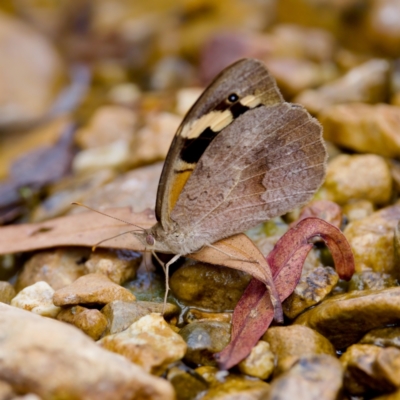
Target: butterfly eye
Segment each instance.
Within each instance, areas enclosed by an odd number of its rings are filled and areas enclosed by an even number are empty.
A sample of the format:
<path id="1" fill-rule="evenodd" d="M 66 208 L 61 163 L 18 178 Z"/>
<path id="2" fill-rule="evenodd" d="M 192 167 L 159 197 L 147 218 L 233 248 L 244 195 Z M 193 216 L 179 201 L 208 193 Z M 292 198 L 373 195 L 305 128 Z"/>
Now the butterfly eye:
<path id="1" fill-rule="evenodd" d="M 239 98 L 239 96 L 235 93 L 233 93 L 228 96 L 228 100 L 231 104 L 232 103 L 236 102 Z"/>
<path id="2" fill-rule="evenodd" d="M 149 234 L 149 235 L 146 236 L 146 242 L 149 246 L 153 246 L 155 244 L 155 240 L 153 236 Z"/>

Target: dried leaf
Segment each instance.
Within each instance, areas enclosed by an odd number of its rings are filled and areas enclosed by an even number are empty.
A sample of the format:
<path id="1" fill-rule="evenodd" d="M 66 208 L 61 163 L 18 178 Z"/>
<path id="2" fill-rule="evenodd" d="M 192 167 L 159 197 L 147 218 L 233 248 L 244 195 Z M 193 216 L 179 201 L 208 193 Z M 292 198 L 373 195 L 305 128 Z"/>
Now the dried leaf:
<path id="1" fill-rule="evenodd" d="M 354 272 L 354 258 L 347 240 L 338 228 L 321 219 L 309 217 L 301 221 L 287 232 L 277 243 L 267 259 L 272 271 L 275 286 L 278 291 L 281 302 L 285 300 L 294 290 L 300 278 L 303 265 L 306 258 L 313 245 L 307 241 L 318 235 L 324 240 L 332 254 L 338 274 L 341 278 L 349 280 Z M 231 342 L 224 350 L 215 356 L 221 368 L 228 369 L 235 365 L 248 355 L 259 339 L 264 333 L 272 321 L 274 313 L 264 285 L 253 278 L 237 305 L 234 311 L 232 322 Z"/>

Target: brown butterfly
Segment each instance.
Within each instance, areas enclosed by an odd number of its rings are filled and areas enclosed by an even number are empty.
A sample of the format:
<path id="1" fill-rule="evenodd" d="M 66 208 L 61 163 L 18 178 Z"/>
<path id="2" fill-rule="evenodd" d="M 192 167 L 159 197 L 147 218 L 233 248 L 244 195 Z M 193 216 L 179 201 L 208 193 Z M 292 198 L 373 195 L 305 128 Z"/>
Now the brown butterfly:
<path id="1" fill-rule="evenodd" d="M 179 128 L 170 147 L 159 182 L 156 205 L 156 217 L 158 222 L 151 228 L 134 234 L 146 247 L 153 251 L 175 254 L 167 266 L 182 256 L 192 253 L 219 240 L 247 230 L 262 222 L 283 214 L 309 201 L 324 179 L 327 156 L 320 125 L 302 106 L 284 102 L 276 84 L 263 63 L 254 59 L 243 59 L 224 69 L 206 89 L 187 114 Z"/>

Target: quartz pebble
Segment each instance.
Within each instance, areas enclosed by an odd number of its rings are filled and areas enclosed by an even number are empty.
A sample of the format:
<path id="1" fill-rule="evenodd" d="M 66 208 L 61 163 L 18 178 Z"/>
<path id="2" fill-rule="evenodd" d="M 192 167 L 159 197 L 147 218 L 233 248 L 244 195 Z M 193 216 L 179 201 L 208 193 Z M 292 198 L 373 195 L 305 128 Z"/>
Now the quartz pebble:
<path id="1" fill-rule="evenodd" d="M 82 248 L 61 248 L 59 249 L 42 251 L 35 254 L 25 263 L 21 272 L 18 277 L 16 287 L 18 292 L 28 286 L 40 281 L 45 281 L 55 290 L 60 289 L 70 284 L 80 277 L 85 274 L 84 261 L 90 256 L 90 249 Z"/>
<path id="2" fill-rule="evenodd" d="M 132 324 L 148 314 L 157 313 L 161 313 L 164 307 L 162 303 L 149 302 L 145 301 L 139 301 L 129 302 L 116 300 L 107 304 L 101 311 L 108 321 L 107 328 L 103 335 L 114 334 L 125 330 Z M 164 318 L 168 319 L 178 315 L 179 309 L 176 305 L 167 303 L 164 310 Z"/>
<path id="3" fill-rule="evenodd" d="M 256 377 L 262 380 L 266 380 L 270 376 L 273 371 L 274 367 L 275 355 L 271 351 L 269 343 L 261 340 L 255 345 L 248 356 L 238 364 L 238 367 L 241 372 L 246 375 Z"/>
<path id="4" fill-rule="evenodd" d="M 134 363 L 140 365 L 145 371 L 154 374 L 161 375 L 166 369 L 169 364 L 180 359 L 184 356 L 187 347 L 185 342 L 180 335 L 173 331 L 160 314 L 150 314 L 143 317 L 128 327 L 125 331 L 107 336 L 99 341 L 99 345 L 108 350 L 122 355 Z"/>
<path id="5" fill-rule="evenodd" d="M 55 318 L 60 311 L 60 307 L 54 305 L 53 302 L 54 289 L 49 286 L 49 284 L 43 281 L 41 281 L 34 284 L 23 289 L 17 296 L 12 299 L 11 304 L 12 306 L 27 310 L 39 315 L 49 317 Z"/>
<path id="6" fill-rule="evenodd" d="M 82 304 L 100 304 L 104 305 L 114 300 L 131 301 L 135 301 L 135 296 L 126 289 L 114 283 L 104 275 L 99 273 L 85 275 L 78 279 L 70 285 L 63 288 L 55 292 L 53 300 L 55 305 L 62 306 Z"/>
<path id="7" fill-rule="evenodd" d="M 0 324 L 2 328 L 2 339 L 0 343 L 0 352 L 2 356 L 1 377 L 7 377 L 7 381 L 16 391 L 24 393 L 33 393 L 44 399 L 66 398 L 71 399 L 101 399 L 105 400 L 126 399 L 171 400 L 175 398 L 172 387 L 169 382 L 149 375 L 142 369 L 122 357 L 105 350 L 95 344 L 93 340 L 71 325 L 43 317 L 0 303 Z"/>
<path id="8" fill-rule="evenodd" d="M 230 338 L 230 324 L 222 322 L 210 321 L 203 321 L 201 322 L 194 322 L 182 328 L 179 333 L 183 338 L 187 344 L 187 351 L 185 357 L 185 361 L 199 365 L 205 365 L 216 366 L 216 362 L 213 356 L 214 354 L 223 350 L 228 345 Z"/>

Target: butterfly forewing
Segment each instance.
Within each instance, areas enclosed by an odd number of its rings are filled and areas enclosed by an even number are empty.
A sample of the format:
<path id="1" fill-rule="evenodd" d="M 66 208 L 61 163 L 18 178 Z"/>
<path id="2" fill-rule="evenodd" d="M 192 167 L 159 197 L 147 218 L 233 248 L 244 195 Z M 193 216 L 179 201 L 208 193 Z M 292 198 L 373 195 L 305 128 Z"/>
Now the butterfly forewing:
<path id="1" fill-rule="evenodd" d="M 156 210 L 156 217 L 166 229 L 171 221 L 170 216 L 188 180 L 191 176 L 203 154 L 207 151 L 211 143 L 240 116 L 246 115 L 250 111 L 258 107 L 279 104 L 283 101 L 275 82 L 269 75 L 263 63 L 253 59 L 245 59 L 237 62 L 224 70 L 211 84 L 204 92 L 186 116 L 176 134 L 165 162 L 161 177 L 157 195 Z"/>

